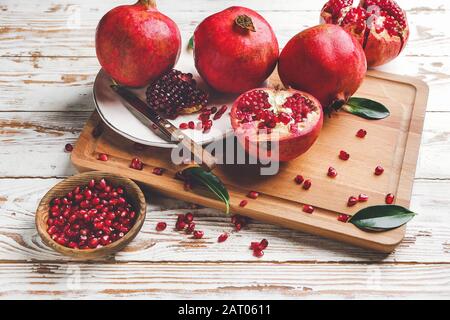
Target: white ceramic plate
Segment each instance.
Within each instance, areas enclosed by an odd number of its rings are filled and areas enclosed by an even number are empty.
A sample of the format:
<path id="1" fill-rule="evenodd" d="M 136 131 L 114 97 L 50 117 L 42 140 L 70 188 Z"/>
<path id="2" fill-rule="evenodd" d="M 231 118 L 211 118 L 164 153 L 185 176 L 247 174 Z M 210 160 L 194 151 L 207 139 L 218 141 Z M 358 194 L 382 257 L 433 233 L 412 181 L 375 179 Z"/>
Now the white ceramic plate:
<path id="1" fill-rule="evenodd" d="M 102 70 L 100 70 L 95 80 L 93 91 L 96 108 L 103 121 L 113 130 L 123 136 L 133 141 L 146 145 L 168 148 L 172 148 L 176 145 L 166 141 L 156 134 L 146 125 L 141 122 L 123 103 L 120 97 L 110 88 L 111 80 L 109 76 Z M 218 94 L 209 89 L 198 74 L 195 69 L 192 52 L 184 47 L 179 60 L 175 68 L 185 73 L 192 73 L 199 86 L 210 93 L 208 107 L 216 106 L 219 108 L 225 104 L 229 107 L 227 111 L 219 120 L 213 122 L 213 126 L 211 130 L 204 134 L 202 130 L 194 129 L 183 130 L 189 137 L 199 144 L 204 144 L 221 139 L 228 134 L 232 132 L 232 129 L 229 117 L 229 112 L 236 95 L 228 95 Z M 171 121 L 177 128 L 180 123 L 192 121 L 198 122 L 198 113 L 190 115 L 181 115 L 176 119 Z M 146 102 L 145 88 L 132 90 L 136 93 Z"/>

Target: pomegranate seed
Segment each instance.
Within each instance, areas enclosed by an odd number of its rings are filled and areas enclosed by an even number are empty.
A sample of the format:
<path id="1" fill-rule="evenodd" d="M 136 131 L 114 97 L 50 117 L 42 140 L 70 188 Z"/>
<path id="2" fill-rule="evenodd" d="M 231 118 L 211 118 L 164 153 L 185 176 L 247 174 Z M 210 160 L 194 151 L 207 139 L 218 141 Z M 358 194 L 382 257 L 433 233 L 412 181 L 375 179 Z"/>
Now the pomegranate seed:
<path id="1" fill-rule="evenodd" d="M 332 168 L 334 167 L 329 167 L 327 175 L 332 178 L 335 178 L 337 176 L 337 172 L 336 169 Z"/>
<path id="2" fill-rule="evenodd" d="M 211 114 L 212 114 L 216 113 L 218 109 L 216 108 L 218 107 L 212 107 L 210 110 Z"/>
<path id="3" fill-rule="evenodd" d="M 253 199 L 257 199 L 259 196 L 259 192 L 255 191 L 250 191 L 247 195 L 247 197 Z"/>
<path id="4" fill-rule="evenodd" d="M 175 228 L 177 231 L 181 231 L 185 229 L 186 225 L 187 224 L 183 221 L 178 221 L 176 224 Z"/>
<path id="5" fill-rule="evenodd" d="M 204 234 L 204 232 L 202 231 L 197 231 L 199 230 L 195 231 L 194 232 L 193 236 L 195 239 L 199 239 L 203 238 Z"/>
<path id="6" fill-rule="evenodd" d="M 356 134 L 357 137 L 359 138 L 363 138 L 367 135 L 367 131 L 363 129 L 359 129 Z"/>
<path id="7" fill-rule="evenodd" d="M 250 249 L 253 250 L 260 249 L 260 244 L 262 243 L 258 242 L 251 242 Z"/>
<path id="8" fill-rule="evenodd" d="M 167 225 L 167 223 L 165 222 L 158 222 L 156 226 L 156 231 L 164 231 L 166 229 Z"/>
<path id="9" fill-rule="evenodd" d="M 385 199 L 385 203 L 391 205 L 389 204 L 393 204 L 395 197 L 392 193 L 390 193 L 386 195 Z"/>
<path id="10" fill-rule="evenodd" d="M 137 170 L 143 170 L 144 165 L 140 159 L 138 158 L 134 158 L 131 160 L 130 167 L 131 168 Z"/>
<path id="11" fill-rule="evenodd" d="M 242 228 L 242 224 L 240 223 L 235 223 L 235 230 L 239 232 Z"/>
<path id="12" fill-rule="evenodd" d="M 179 125 L 179 129 L 184 129 L 182 130 L 187 129 L 188 129 L 188 123 L 182 123 Z"/>
<path id="13" fill-rule="evenodd" d="M 154 174 L 159 176 L 163 175 L 163 174 L 165 170 L 164 168 L 159 168 L 157 167 L 153 169 L 152 172 Z"/>
<path id="14" fill-rule="evenodd" d="M 384 172 L 384 168 L 380 166 L 377 166 L 375 169 L 374 174 L 378 176 L 382 175 Z"/>
<path id="15" fill-rule="evenodd" d="M 195 123 L 193 121 L 189 121 L 188 124 L 189 129 L 195 129 Z"/>
<path id="16" fill-rule="evenodd" d="M 188 224 L 186 230 L 185 230 L 187 234 L 192 234 L 190 233 L 194 232 L 196 224 L 192 222 Z"/>
<path id="17" fill-rule="evenodd" d="M 73 145 L 69 143 L 68 142 L 65 146 L 65 151 L 68 152 L 72 152 L 73 150 Z"/>
<path id="18" fill-rule="evenodd" d="M 358 201 L 358 199 L 356 197 L 352 196 L 350 196 L 347 203 L 347 206 L 350 207 L 355 206 Z"/>
<path id="19" fill-rule="evenodd" d="M 257 249 L 253 251 L 253 255 L 258 258 L 259 258 L 263 257 L 264 253 L 263 250 Z"/>
<path id="20" fill-rule="evenodd" d="M 190 213 L 186 213 L 184 216 L 184 221 L 187 223 L 189 223 L 193 221 L 194 219 L 194 218 L 193 214 L 189 212 Z"/>
<path id="21" fill-rule="evenodd" d="M 108 161 L 108 155 L 104 154 L 105 153 L 100 153 L 98 156 L 98 160 L 103 161 Z"/>
<path id="22" fill-rule="evenodd" d="M 227 110 L 227 106 L 225 105 L 224 104 L 218 112 L 217 110 L 217 113 L 213 116 L 213 120 L 219 120 L 225 112 Z"/>
<path id="23" fill-rule="evenodd" d="M 93 249 L 97 248 L 97 247 L 99 244 L 99 240 L 96 238 L 91 238 L 90 240 L 89 238 L 88 245 L 89 247 Z"/>
<path id="24" fill-rule="evenodd" d="M 303 185 L 303 189 L 308 190 L 311 188 L 312 182 L 310 179 L 308 179 L 304 181 Z"/>
<path id="25" fill-rule="evenodd" d="M 358 197 L 358 201 L 360 202 L 364 202 L 368 201 L 368 195 L 362 193 L 362 195 L 361 193 Z"/>
<path id="26" fill-rule="evenodd" d="M 344 222 L 347 222 L 349 220 L 350 216 L 345 214 L 340 214 L 337 219 L 338 221 L 346 223 Z"/>
<path id="27" fill-rule="evenodd" d="M 314 207 L 310 205 L 304 205 L 303 208 L 303 212 L 310 214 L 312 214 L 314 211 Z"/>
<path id="28" fill-rule="evenodd" d="M 218 238 L 218 242 L 221 243 L 227 240 L 229 236 L 229 234 L 228 233 L 225 233 L 221 234 Z"/>
<path id="29" fill-rule="evenodd" d="M 266 249 L 267 248 L 269 243 L 268 244 L 268 240 L 264 239 L 263 238 L 259 244 L 259 249 L 262 250 Z"/>
<path id="30" fill-rule="evenodd" d="M 239 205 L 241 207 L 245 207 L 248 203 L 248 201 L 246 200 L 242 200 Z"/>
<path id="31" fill-rule="evenodd" d="M 304 180 L 303 176 L 299 175 L 297 175 L 294 179 L 295 182 L 300 185 L 304 182 Z"/>
<path id="32" fill-rule="evenodd" d="M 350 156 L 346 151 L 342 150 L 341 150 L 339 154 L 339 158 L 342 160 L 347 161 L 350 157 Z"/>

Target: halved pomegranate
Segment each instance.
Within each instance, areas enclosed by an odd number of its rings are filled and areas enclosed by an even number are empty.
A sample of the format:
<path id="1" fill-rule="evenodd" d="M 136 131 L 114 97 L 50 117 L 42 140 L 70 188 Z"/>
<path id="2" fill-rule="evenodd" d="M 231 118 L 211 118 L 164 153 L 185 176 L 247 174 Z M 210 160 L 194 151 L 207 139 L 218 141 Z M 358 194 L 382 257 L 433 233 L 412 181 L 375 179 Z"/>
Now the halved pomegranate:
<path id="1" fill-rule="evenodd" d="M 320 102 L 312 96 L 306 93 L 292 89 L 284 90 L 265 88 L 259 88 L 248 91 L 237 98 L 231 110 L 231 123 L 239 142 L 250 155 L 260 159 L 268 159 L 280 161 L 289 161 L 306 152 L 315 142 L 320 132 L 323 122 L 323 112 Z"/>
<path id="2" fill-rule="evenodd" d="M 371 67 L 378 66 L 386 63 L 397 57 L 406 45 L 409 35 L 409 28 L 405 12 L 399 6 L 394 0 L 361 0 L 357 7 L 353 7 L 353 0 L 330 0 L 324 6 L 321 13 L 321 22 L 340 25 L 356 37 L 363 47 L 366 55 L 368 66 Z"/>

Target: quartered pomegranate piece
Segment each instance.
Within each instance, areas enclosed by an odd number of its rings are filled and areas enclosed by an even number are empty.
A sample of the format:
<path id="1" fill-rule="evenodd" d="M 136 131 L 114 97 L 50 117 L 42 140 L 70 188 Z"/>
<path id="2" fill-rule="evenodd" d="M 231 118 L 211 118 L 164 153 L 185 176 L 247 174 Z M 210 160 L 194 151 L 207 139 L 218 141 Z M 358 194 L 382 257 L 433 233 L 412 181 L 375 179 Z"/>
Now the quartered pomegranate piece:
<path id="1" fill-rule="evenodd" d="M 176 118 L 179 114 L 190 114 L 198 111 L 207 105 L 208 101 L 208 94 L 204 91 L 198 88 L 195 80 L 191 73 L 183 73 L 180 71 L 174 69 L 164 75 L 149 86 L 146 91 L 147 101 L 150 107 L 163 114 L 168 118 L 172 119 Z"/>
<path id="2" fill-rule="evenodd" d="M 394 0 L 361 0 L 357 7 L 353 5 L 353 0 L 330 0 L 324 6 L 321 13 L 321 18 L 322 22 L 339 25 L 348 31 L 358 39 L 364 49 L 369 67 L 378 66 L 386 63 L 397 57 L 406 45 L 409 35 L 409 28 L 405 12 L 399 6 Z"/>
<path id="3" fill-rule="evenodd" d="M 231 123 L 239 142 L 243 145 L 246 151 L 255 157 L 276 159 L 277 155 L 279 161 L 289 161 L 306 152 L 315 142 L 320 132 L 323 122 L 323 113 L 319 101 L 307 93 L 295 90 L 280 90 L 265 88 L 258 88 L 242 94 L 235 102 L 231 111 Z M 268 148 L 269 143 L 273 149 Z"/>

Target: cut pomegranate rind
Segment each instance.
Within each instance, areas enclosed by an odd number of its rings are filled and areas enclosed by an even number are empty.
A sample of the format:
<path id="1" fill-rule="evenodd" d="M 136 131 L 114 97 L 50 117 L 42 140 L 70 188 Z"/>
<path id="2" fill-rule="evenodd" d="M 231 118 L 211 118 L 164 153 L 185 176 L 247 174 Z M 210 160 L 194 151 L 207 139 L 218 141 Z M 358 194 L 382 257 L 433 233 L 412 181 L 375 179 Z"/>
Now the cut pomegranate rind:
<path id="1" fill-rule="evenodd" d="M 234 104 L 231 113 L 231 122 L 236 135 L 245 146 L 248 151 L 248 143 L 258 145 L 269 142 L 276 144 L 276 141 L 279 145 L 279 161 L 288 161 L 300 155 L 308 150 L 316 140 L 323 124 L 323 115 L 320 103 L 313 97 L 303 92 L 294 90 L 280 90 L 264 88 L 260 88 L 246 92 L 239 97 Z M 295 139 L 299 143 L 294 143 Z"/>
<path id="2" fill-rule="evenodd" d="M 353 0 L 330 0 L 324 6 L 321 13 L 321 22 L 340 25 L 358 39 L 363 47 L 366 54 L 368 66 L 371 67 L 381 65 L 386 63 L 398 56 L 405 46 L 409 36 L 409 28 L 405 11 L 401 9 L 394 0 L 361 0 L 357 7 L 353 7 Z"/>

